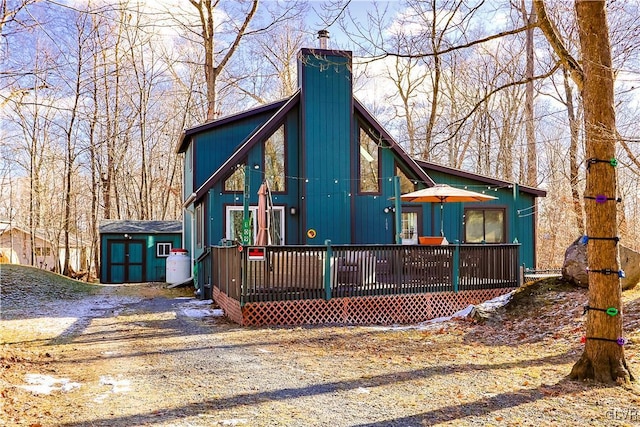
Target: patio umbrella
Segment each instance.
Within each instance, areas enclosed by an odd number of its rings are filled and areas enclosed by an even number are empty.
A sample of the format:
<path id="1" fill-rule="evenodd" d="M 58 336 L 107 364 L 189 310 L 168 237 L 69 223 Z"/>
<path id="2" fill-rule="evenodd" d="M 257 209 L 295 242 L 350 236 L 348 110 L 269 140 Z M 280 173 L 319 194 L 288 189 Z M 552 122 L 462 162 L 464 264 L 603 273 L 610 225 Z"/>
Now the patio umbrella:
<path id="1" fill-rule="evenodd" d="M 258 231 L 255 244 L 258 246 L 265 246 L 269 244 L 268 228 L 267 213 L 267 187 L 265 183 L 262 183 L 258 191 L 258 208 L 257 213 Z"/>
<path id="2" fill-rule="evenodd" d="M 497 199 L 496 197 L 463 189 L 457 188 L 444 184 L 436 184 L 435 186 L 400 195 L 400 200 L 407 202 L 436 203 L 440 203 L 441 213 L 440 217 L 441 221 L 441 227 L 440 234 L 444 237 L 443 226 L 443 209 L 444 203 L 459 202 L 479 202 Z"/>

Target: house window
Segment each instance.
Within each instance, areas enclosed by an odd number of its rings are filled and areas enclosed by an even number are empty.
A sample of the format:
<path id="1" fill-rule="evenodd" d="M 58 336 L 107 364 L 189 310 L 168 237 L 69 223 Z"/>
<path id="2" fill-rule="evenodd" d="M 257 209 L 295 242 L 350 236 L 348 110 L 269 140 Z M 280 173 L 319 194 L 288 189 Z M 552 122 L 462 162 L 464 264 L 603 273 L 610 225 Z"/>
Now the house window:
<path id="1" fill-rule="evenodd" d="M 504 209 L 465 209 L 465 243 L 504 243 L 506 235 L 505 228 L 505 213 Z"/>
<path id="2" fill-rule="evenodd" d="M 282 245 L 285 243 L 284 228 L 284 207 L 280 206 L 275 206 L 267 211 L 267 225 L 272 245 Z M 228 206 L 226 213 L 226 238 L 230 240 L 242 241 L 243 221 L 243 214 L 244 210 L 242 206 Z M 249 206 L 249 215 L 250 244 L 253 244 L 256 240 L 258 228 L 257 221 L 254 220 L 257 214 L 257 206 Z"/>
<path id="3" fill-rule="evenodd" d="M 268 182 L 272 192 L 286 192 L 285 157 L 285 134 L 284 125 L 282 125 L 264 142 L 264 158 L 265 178 Z"/>
<path id="4" fill-rule="evenodd" d="M 412 192 L 416 190 L 416 186 L 414 182 L 410 180 L 406 174 L 401 168 L 396 165 L 395 175 L 399 177 L 400 181 L 400 188 L 401 194 Z"/>
<path id="5" fill-rule="evenodd" d="M 224 192 L 239 192 L 244 191 L 245 173 L 245 165 L 238 165 L 234 171 L 224 182 Z"/>
<path id="6" fill-rule="evenodd" d="M 359 136 L 359 151 L 360 155 L 359 158 L 360 184 L 359 188 L 361 193 L 380 193 L 379 172 L 379 147 L 377 143 L 366 131 L 361 128 Z"/>
<path id="7" fill-rule="evenodd" d="M 170 254 L 172 247 L 172 243 L 167 243 L 163 242 L 161 243 L 157 243 L 156 248 L 156 256 L 159 258 L 164 257 L 168 257 Z"/>
<path id="8" fill-rule="evenodd" d="M 38 256 L 44 256 L 46 257 L 51 256 L 51 248 L 49 247 L 35 247 L 35 255 Z"/>
<path id="9" fill-rule="evenodd" d="M 204 228 L 204 221 L 202 205 L 197 205 L 195 211 L 195 221 L 196 219 L 195 229 L 196 245 L 199 249 L 203 246 Z"/>

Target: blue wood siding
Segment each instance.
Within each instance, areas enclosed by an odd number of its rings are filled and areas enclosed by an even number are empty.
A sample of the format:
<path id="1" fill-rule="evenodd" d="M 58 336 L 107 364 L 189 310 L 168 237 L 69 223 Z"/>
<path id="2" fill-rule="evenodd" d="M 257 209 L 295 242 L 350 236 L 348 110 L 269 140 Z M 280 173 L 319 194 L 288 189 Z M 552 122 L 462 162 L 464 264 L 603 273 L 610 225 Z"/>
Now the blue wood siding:
<path id="1" fill-rule="evenodd" d="M 337 244 L 348 244 L 351 239 L 351 206 L 352 200 L 351 173 L 353 160 L 351 155 L 352 117 L 352 80 L 350 70 L 350 58 L 340 55 L 333 55 L 321 50 L 318 55 L 308 54 L 302 59 L 301 83 L 304 90 L 301 99 L 301 118 L 302 122 L 301 137 L 301 175 L 306 178 L 300 195 L 304 197 L 302 209 L 304 237 L 311 228 L 316 232 L 316 238 L 306 238 L 307 244 L 322 244 L 327 238 Z"/>
<path id="2" fill-rule="evenodd" d="M 193 188 L 199 188 L 231 155 L 236 149 L 254 130 L 265 122 L 271 116 L 265 113 L 260 115 L 254 116 L 216 128 L 215 131 L 201 133 L 193 136 L 192 144 L 189 145 L 195 148 L 194 157 L 194 171 Z"/>
<path id="3" fill-rule="evenodd" d="M 194 173 L 193 162 L 193 144 L 190 144 L 187 148 L 184 154 L 183 181 L 183 200 L 185 200 L 193 193 L 194 189 L 193 183 L 194 179 L 193 171 Z"/>
<path id="4" fill-rule="evenodd" d="M 464 238 L 464 208 L 493 206 L 505 208 L 506 219 L 506 243 L 512 243 L 516 241 L 522 244 L 520 254 L 519 264 L 535 268 L 535 215 L 526 215 L 535 211 L 532 207 L 535 203 L 535 196 L 518 190 L 517 185 L 512 184 L 499 187 L 481 182 L 436 171 L 430 170 L 429 175 L 438 183 L 448 184 L 452 186 L 462 188 L 467 187 L 470 191 L 482 192 L 499 198 L 498 199 L 482 203 L 445 203 L 443 211 L 444 219 L 444 234 L 450 242 L 457 240 L 461 242 Z M 425 224 L 425 232 L 433 230 L 431 235 L 439 235 L 440 210 L 437 204 L 426 204 L 425 209 L 433 212 L 433 221 L 429 224 Z M 517 213 L 522 210 L 522 214 Z"/>

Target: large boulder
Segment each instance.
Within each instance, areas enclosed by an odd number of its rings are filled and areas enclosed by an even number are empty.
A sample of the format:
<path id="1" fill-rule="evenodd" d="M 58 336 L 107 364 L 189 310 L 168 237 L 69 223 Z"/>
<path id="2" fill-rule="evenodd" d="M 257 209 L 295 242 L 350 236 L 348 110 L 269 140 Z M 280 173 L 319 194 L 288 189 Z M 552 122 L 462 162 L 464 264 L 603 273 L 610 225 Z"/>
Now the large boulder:
<path id="1" fill-rule="evenodd" d="M 573 283 L 578 286 L 588 288 L 589 282 L 589 276 L 587 272 L 587 249 L 588 245 L 582 245 L 579 238 L 569 246 L 565 252 L 565 257 L 562 269 L 562 275 L 564 279 Z M 620 244 L 620 257 L 621 267 L 624 272 L 626 277 L 622 279 L 621 283 L 624 290 L 631 289 L 637 285 L 640 281 L 640 253 L 630 249 Z"/>

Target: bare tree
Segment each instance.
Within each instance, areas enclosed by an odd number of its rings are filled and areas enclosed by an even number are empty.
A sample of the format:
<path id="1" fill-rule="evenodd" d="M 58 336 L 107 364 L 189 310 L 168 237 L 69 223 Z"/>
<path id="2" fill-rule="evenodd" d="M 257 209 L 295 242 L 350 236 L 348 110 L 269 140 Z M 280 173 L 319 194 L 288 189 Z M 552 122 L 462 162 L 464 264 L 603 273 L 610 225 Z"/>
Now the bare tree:
<path id="1" fill-rule="evenodd" d="M 614 199 L 610 202 L 600 203 L 591 202 L 585 204 L 588 245 L 588 262 L 590 270 L 589 307 L 593 309 L 588 311 L 585 351 L 571 371 L 570 377 L 578 379 L 594 379 L 601 382 L 611 382 L 628 383 L 634 379 L 624 357 L 620 277 L 618 273 L 620 269 L 617 241 L 618 237 L 617 212 L 615 201 L 617 194 L 617 185 L 614 159 L 617 138 L 614 107 L 614 83 L 608 25 L 604 1 L 576 1 L 575 6 L 580 40 L 581 62 L 571 56 L 549 20 L 542 0 L 534 0 L 535 11 L 545 20 L 541 28 L 563 63 L 569 68 L 572 78 L 581 90 L 584 108 L 584 126 L 588 169 L 585 193 L 590 197 L 602 196 Z M 614 308 L 618 313 L 615 317 L 594 309 Z"/>
<path id="2" fill-rule="evenodd" d="M 537 19 L 534 6 L 528 11 L 524 0 L 521 0 L 519 7 L 523 19 L 528 28 L 525 33 L 526 35 L 526 70 L 525 77 L 527 81 L 526 85 L 525 114 L 526 139 L 527 141 L 526 157 L 527 161 L 526 170 L 526 185 L 535 186 L 538 184 L 537 170 L 537 154 L 534 124 L 534 83 L 533 79 L 534 75 L 534 30 L 533 25 Z"/>
<path id="3" fill-rule="evenodd" d="M 205 54 L 204 61 L 204 70 L 207 93 L 207 120 L 212 120 L 217 117 L 216 106 L 216 85 L 218 78 L 231 58 L 238 48 L 242 39 L 245 35 L 248 29 L 250 23 L 253 19 L 258 9 L 258 0 L 252 0 L 249 5 L 248 9 L 241 12 L 239 19 L 240 24 L 233 24 L 237 29 L 235 38 L 228 46 L 223 54 L 218 58 L 216 58 L 216 27 L 214 17 L 216 13 L 216 9 L 220 4 L 222 0 L 189 0 L 192 6 L 196 9 L 200 19 L 201 35 Z"/>

